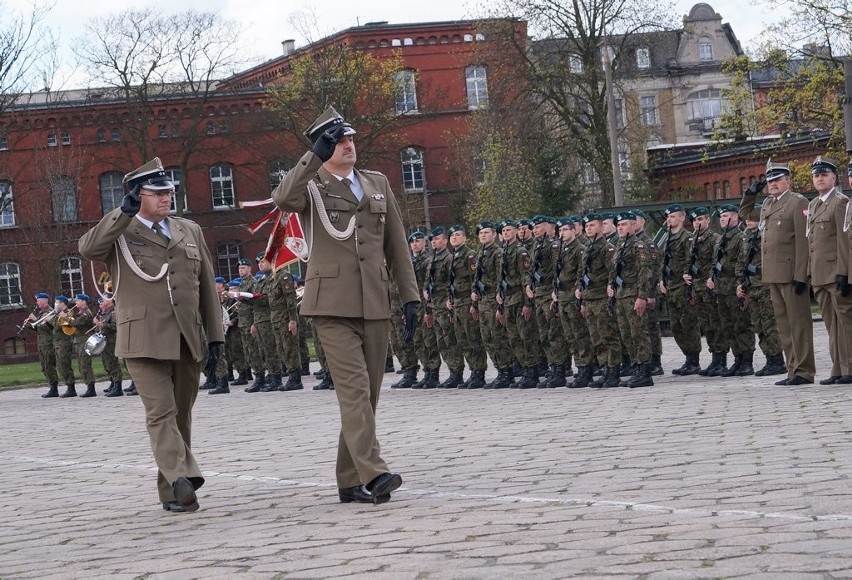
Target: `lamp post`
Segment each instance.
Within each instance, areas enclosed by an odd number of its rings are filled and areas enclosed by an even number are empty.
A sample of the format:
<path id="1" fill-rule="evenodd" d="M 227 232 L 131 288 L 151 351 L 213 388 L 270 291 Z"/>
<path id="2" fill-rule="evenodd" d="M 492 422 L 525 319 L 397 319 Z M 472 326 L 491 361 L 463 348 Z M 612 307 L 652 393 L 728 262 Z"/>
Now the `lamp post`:
<path id="1" fill-rule="evenodd" d="M 605 79 L 605 86 L 607 102 L 607 120 L 608 132 L 610 143 L 610 154 L 613 179 L 614 204 L 619 207 L 624 205 L 623 190 L 620 167 L 618 148 L 618 134 L 615 110 L 615 101 L 613 87 L 612 66 L 610 54 L 610 47 L 606 44 L 603 48 L 603 57 L 602 61 Z"/>

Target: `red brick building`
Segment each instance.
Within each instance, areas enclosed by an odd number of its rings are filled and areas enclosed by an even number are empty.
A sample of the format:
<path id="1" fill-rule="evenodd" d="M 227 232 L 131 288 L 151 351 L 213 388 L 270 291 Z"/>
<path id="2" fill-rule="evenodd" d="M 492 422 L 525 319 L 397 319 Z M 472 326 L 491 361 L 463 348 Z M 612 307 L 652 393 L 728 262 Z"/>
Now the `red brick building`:
<path id="1" fill-rule="evenodd" d="M 239 202 L 266 199 L 287 166 L 279 152 L 301 150 L 304 146 L 274 130 L 264 85 L 286 81 L 289 60 L 298 52 L 285 42 L 285 54 L 223 82 L 202 105 L 183 94 L 163 95 L 132 107 L 108 90 L 84 90 L 30 94 L 0 117 L 0 190 L 11 194 L 11 202 L 0 210 L 0 364 L 36 358 L 35 337 L 29 330 L 17 337 L 17 327 L 31 311 L 35 292 L 97 295 L 89 264 L 77 254 L 79 236 L 122 201 L 122 175 L 154 155 L 159 156 L 179 187 L 175 205 L 185 206 L 185 216 L 202 225 L 218 275 L 235 277 L 237 259 L 253 256 L 265 245 L 265 237 L 251 237 L 245 226 L 261 217 L 264 211 L 240 209 Z M 407 207 L 405 218 L 411 227 L 450 221 L 451 197 L 466 190 L 452 170 L 451 137 L 465 132 L 470 112 L 488 106 L 488 66 L 477 47 L 488 41 L 470 21 L 398 25 L 375 23 L 345 30 L 316 43 L 344 42 L 382 57 L 398 53 L 403 61 L 402 89 L 390 107 L 414 120 L 401 131 L 402 139 L 390 145 L 373 168 L 385 172 Z M 526 37 L 525 23 L 516 23 L 517 34 Z M 420 200 L 428 199 L 429 212 L 425 215 Z"/>

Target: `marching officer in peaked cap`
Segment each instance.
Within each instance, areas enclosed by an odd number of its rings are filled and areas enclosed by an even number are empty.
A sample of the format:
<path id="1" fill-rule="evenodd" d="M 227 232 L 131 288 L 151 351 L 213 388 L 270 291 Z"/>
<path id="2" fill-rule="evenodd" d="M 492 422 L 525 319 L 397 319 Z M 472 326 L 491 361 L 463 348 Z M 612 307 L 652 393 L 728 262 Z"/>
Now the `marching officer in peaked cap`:
<path id="1" fill-rule="evenodd" d="M 399 207 L 386 177 L 379 172 L 355 170 L 357 155 L 353 136 L 356 130 L 332 107 L 328 107 L 304 133 L 312 146 L 273 192 L 273 200 L 282 211 L 298 212 L 308 228 L 307 237 L 311 242 L 301 314 L 310 316 L 322 342 L 340 406 L 342 427 L 339 441 L 336 473 L 340 501 L 384 503 L 402 483 L 402 478 L 391 471 L 380 455 L 380 447 L 376 435 L 376 411 L 385 365 L 390 326 L 390 278 L 397 283 L 406 321 L 405 340 L 412 340 L 417 319 L 418 292 Z"/>
<path id="2" fill-rule="evenodd" d="M 762 206 L 759 225 L 763 240 L 761 250 L 763 282 L 769 287 L 773 307 L 787 363 L 788 377 L 779 381 L 775 385 L 797 385 L 813 383 L 815 372 L 815 361 L 813 343 L 813 326 L 808 288 L 809 250 L 807 235 L 808 200 L 803 196 L 790 190 L 791 182 L 789 167 L 785 164 L 774 164 L 770 160 L 766 166 L 765 180 L 757 180 L 744 192 L 739 211 L 748 213 L 756 203 L 758 194 L 766 187 L 769 194 Z"/>
<path id="3" fill-rule="evenodd" d="M 117 355 L 123 357 L 145 407 L 147 427 L 156 464 L 158 492 L 164 510 L 175 512 L 190 512 L 199 509 L 196 491 L 205 481 L 191 450 L 191 414 L 198 392 L 202 359 L 207 355 L 209 372 L 214 372 L 224 339 L 221 307 L 216 293 L 212 263 L 201 228 L 190 220 L 169 216 L 174 187 L 157 157 L 124 176 L 125 193 L 121 206 L 108 213 L 79 240 L 79 251 L 87 259 L 105 262 L 111 278 L 116 281 L 115 298 L 117 309 Z"/>
<path id="4" fill-rule="evenodd" d="M 843 228 L 849 198 L 843 193 L 839 183 L 838 163 L 827 157 L 818 156 L 812 163 L 812 181 L 818 196 L 809 202 L 807 220 L 807 233 L 809 248 L 809 267 L 810 281 L 815 297 L 821 308 L 822 316 L 829 338 L 829 351 L 832 363 L 830 375 L 819 384 L 852 384 L 851 352 L 852 344 L 852 298 L 847 291 L 845 297 L 837 283 L 838 263 L 843 261 L 842 255 L 846 249 Z"/>

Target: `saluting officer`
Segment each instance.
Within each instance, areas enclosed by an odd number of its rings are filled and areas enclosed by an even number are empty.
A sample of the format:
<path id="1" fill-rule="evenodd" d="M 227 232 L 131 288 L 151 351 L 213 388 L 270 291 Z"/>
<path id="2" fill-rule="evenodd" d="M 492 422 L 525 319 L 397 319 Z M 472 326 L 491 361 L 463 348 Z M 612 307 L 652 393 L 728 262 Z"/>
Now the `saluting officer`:
<path id="1" fill-rule="evenodd" d="M 763 282 L 769 286 L 772 303 L 787 363 L 788 377 L 775 383 L 777 385 L 800 385 L 813 383 L 815 372 L 815 362 L 813 344 L 813 326 L 807 280 L 808 273 L 807 198 L 790 190 L 791 183 L 789 166 L 782 164 L 773 164 L 770 160 L 767 164 L 765 180 L 757 180 L 745 191 L 740 207 L 741 211 L 748 212 L 756 204 L 757 194 L 766 186 L 770 195 L 766 199 L 761 210 L 759 227 L 762 231 L 763 241 L 761 251 Z"/>
<path id="2" fill-rule="evenodd" d="M 843 296 L 837 285 L 838 262 L 841 258 L 844 220 L 849 199 L 838 186 L 837 162 L 827 157 L 818 156 L 812 164 L 812 181 L 818 195 L 808 204 L 807 233 L 809 245 L 809 267 L 810 281 L 815 297 L 821 308 L 822 316 L 829 338 L 829 351 L 832 363 L 831 373 L 827 379 L 821 380 L 819 384 L 852 384 L 852 370 L 849 365 L 852 329 L 852 296 Z"/>

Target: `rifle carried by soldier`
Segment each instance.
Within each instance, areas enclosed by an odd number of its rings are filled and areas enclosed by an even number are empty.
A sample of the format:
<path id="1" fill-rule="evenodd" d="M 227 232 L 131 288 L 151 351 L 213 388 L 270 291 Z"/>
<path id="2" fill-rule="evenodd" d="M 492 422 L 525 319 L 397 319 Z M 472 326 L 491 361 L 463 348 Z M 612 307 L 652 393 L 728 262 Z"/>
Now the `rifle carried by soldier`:
<path id="1" fill-rule="evenodd" d="M 614 289 L 613 296 L 610 296 L 607 302 L 607 309 L 610 316 L 615 318 L 616 314 L 616 301 L 618 290 L 622 287 L 624 282 L 621 275 L 623 270 L 624 264 L 623 255 L 624 257 L 624 247 L 629 239 L 630 235 L 629 234 L 623 238 L 621 247 L 620 247 L 616 256 L 616 262 L 614 274 L 610 285 Z"/>
<path id="2" fill-rule="evenodd" d="M 671 247 L 671 228 L 669 225 L 666 232 L 666 242 L 664 252 L 664 258 L 662 272 L 662 281 L 667 291 L 672 274 L 672 269 L 670 264 L 672 256 Z"/>
<path id="3" fill-rule="evenodd" d="M 580 290 L 582 296 L 587 289 L 591 281 L 589 272 L 594 255 L 592 249 L 592 245 L 589 245 L 586 250 L 583 266 L 583 271 L 579 281 L 578 289 Z M 583 298 L 576 298 L 575 306 L 579 312 L 581 311 L 583 306 Z"/>
<path id="4" fill-rule="evenodd" d="M 713 282 L 715 287 L 719 275 L 724 267 L 722 261 L 727 251 L 727 237 L 723 234 L 719 241 L 719 245 L 716 250 L 714 257 L 714 262 L 710 274 L 710 278 Z M 715 298 L 717 294 L 715 290 L 707 288 L 707 294 L 709 298 Z"/>
<path id="5" fill-rule="evenodd" d="M 508 255 L 509 243 L 504 240 L 502 245 L 501 260 L 501 266 L 500 279 L 498 291 L 498 295 L 497 314 L 502 317 L 505 311 L 505 302 L 508 286 Z"/>
<path id="6" fill-rule="evenodd" d="M 699 271 L 698 263 L 700 250 L 699 233 L 696 231 L 692 243 L 689 263 L 687 272 L 692 278 L 692 282 L 684 286 L 684 294 L 687 301 L 691 304 L 695 304 L 695 281 Z"/>
<path id="7" fill-rule="evenodd" d="M 747 294 L 750 287 L 752 286 L 751 277 L 757 274 L 757 266 L 754 260 L 760 250 L 760 233 L 756 232 L 751 236 L 745 261 L 742 278 L 740 284 L 745 297 L 738 297 L 738 305 L 740 310 L 743 311 L 748 307 L 748 299 Z"/>
<path id="8" fill-rule="evenodd" d="M 560 236 L 558 255 L 554 268 L 553 287 L 553 292 L 557 300 L 551 303 L 551 311 L 558 315 L 559 311 L 559 307 L 558 303 L 560 294 L 561 284 L 560 278 L 562 270 L 564 266 L 564 259 L 563 254 L 564 242 Z"/>
<path id="9" fill-rule="evenodd" d="M 455 269 L 456 253 L 457 253 L 455 249 L 452 250 L 452 255 L 448 277 L 448 286 L 447 299 L 450 306 L 453 306 L 455 303 L 456 295 L 455 280 L 456 274 Z"/>
<path id="10" fill-rule="evenodd" d="M 483 280 L 485 274 L 484 257 L 484 249 L 478 257 L 476 265 L 474 282 L 473 285 L 474 292 L 477 296 L 477 300 L 472 302 L 471 308 L 477 311 L 479 310 L 479 302 L 482 298 L 486 289 Z"/>
<path id="11" fill-rule="evenodd" d="M 435 279 L 435 271 L 436 267 L 435 256 L 433 253 L 430 263 L 426 282 L 424 289 L 427 299 L 424 305 L 424 310 L 425 314 L 430 315 L 432 314 L 431 301 L 432 295 L 434 291 Z"/>

